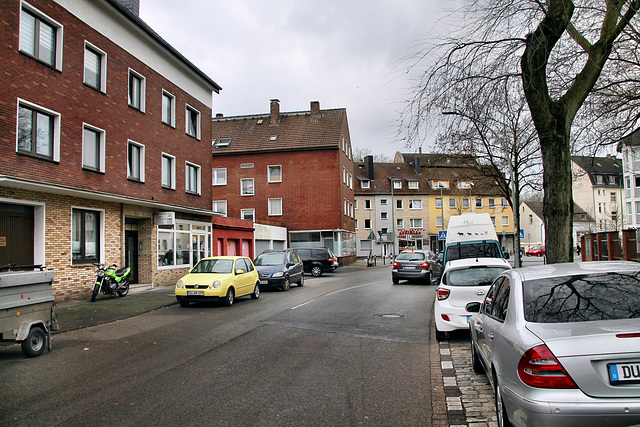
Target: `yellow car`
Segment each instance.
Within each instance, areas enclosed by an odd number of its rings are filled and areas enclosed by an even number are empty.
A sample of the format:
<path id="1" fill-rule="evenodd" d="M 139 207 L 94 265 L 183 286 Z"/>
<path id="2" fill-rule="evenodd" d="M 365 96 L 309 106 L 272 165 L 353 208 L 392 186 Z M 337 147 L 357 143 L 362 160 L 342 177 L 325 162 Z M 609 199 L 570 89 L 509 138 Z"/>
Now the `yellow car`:
<path id="1" fill-rule="evenodd" d="M 188 306 L 190 302 L 205 302 L 222 300 L 225 306 L 229 307 L 233 304 L 236 297 L 250 295 L 252 299 L 258 299 L 260 295 L 259 276 L 250 258 L 241 256 L 216 256 L 201 259 L 189 272 L 178 281 L 175 287 L 175 296 L 182 307 Z"/>

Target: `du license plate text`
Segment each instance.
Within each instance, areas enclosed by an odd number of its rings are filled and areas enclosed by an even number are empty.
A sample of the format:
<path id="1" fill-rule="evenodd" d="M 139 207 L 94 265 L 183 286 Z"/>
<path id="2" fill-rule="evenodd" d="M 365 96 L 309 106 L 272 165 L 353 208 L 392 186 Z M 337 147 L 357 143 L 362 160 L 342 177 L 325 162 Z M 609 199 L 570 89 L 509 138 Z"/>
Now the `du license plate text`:
<path id="1" fill-rule="evenodd" d="M 631 362 L 627 363 L 608 364 L 610 380 L 612 384 L 621 383 L 640 383 L 640 362 Z"/>

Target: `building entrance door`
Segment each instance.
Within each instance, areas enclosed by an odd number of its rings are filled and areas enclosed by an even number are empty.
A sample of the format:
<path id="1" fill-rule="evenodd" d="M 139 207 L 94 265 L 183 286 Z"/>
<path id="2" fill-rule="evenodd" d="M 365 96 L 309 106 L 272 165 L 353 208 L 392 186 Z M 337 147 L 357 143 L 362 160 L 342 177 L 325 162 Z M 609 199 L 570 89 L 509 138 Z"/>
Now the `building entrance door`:
<path id="1" fill-rule="evenodd" d="M 0 265 L 14 264 L 19 265 L 33 265 L 34 261 L 34 208 L 29 206 L 0 203 Z"/>
<path id="2" fill-rule="evenodd" d="M 138 275 L 138 232 L 131 230 L 125 230 L 125 266 L 130 266 L 130 277 L 129 279 L 130 283 L 134 284 L 139 282 Z"/>

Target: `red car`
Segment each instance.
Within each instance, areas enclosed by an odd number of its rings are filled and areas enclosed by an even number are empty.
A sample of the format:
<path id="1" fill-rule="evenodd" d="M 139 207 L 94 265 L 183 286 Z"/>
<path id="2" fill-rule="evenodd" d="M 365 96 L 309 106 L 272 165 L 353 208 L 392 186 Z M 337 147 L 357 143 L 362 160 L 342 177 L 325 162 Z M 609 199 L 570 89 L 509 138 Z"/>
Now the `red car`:
<path id="1" fill-rule="evenodd" d="M 539 245 L 533 247 L 526 251 L 526 255 L 529 256 L 545 256 L 546 254 L 545 246 L 543 245 Z"/>

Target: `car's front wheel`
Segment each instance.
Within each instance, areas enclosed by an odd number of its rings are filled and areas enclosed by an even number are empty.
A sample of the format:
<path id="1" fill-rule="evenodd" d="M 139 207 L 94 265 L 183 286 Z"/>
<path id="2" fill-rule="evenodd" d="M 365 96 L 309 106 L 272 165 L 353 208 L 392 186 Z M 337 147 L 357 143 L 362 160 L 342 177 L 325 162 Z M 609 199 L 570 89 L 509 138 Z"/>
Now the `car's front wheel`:
<path id="1" fill-rule="evenodd" d="M 235 297 L 235 293 L 233 288 L 229 288 L 224 299 L 224 304 L 226 307 L 230 307 L 233 305 Z"/>
<path id="2" fill-rule="evenodd" d="M 258 299 L 260 296 L 260 286 L 259 282 L 256 282 L 254 289 L 254 291 L 251 295 L 251 298 L 254 299 Z"/>
<path id="3" fill-rule="evenodd" d="M 289 291 L 290 287 L 290 280 L 289 276 L 285 276 L 281 287 L 282 291 Z"/>

